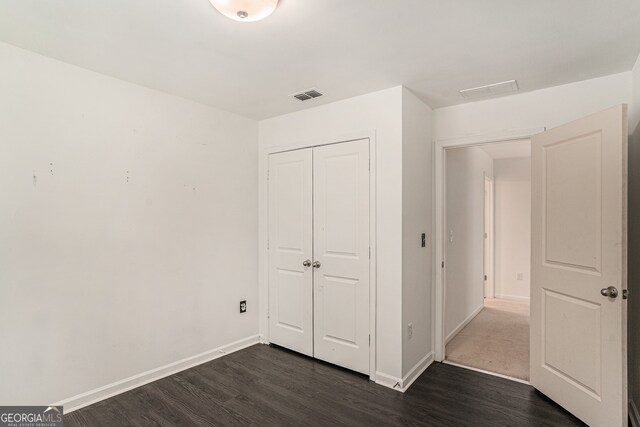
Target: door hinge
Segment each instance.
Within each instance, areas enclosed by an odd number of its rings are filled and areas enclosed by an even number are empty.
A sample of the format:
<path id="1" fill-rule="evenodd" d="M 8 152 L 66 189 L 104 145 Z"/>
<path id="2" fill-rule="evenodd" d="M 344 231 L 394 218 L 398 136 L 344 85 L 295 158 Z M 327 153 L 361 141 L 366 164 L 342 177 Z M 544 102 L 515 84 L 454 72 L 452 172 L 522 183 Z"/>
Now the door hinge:
<path id="1" fill-rule="evenodd" d="M 441 268 L 444 268 L 445 266 L 445 264 L 443 260 L 441 263 Z"/>
<path id="2" fill-rule="evenodd" d="M 488 276 L 486 275 L 484 275 L 484 280 L 487 281 L 488 280 Z"/>
<path id="3" fill-rule="evenodd" d="M 370 333 L 368 337 L 369 341 L 369 347 L 371 343 L 371 336 Z"/>
<path id="4" fill-rule="evenodd" d="M 629 295 L 629 290 L 627 289 L 623 289 L 622 292 L 622 296 L 623 300 L 627 300 Z"/>
<path id="5" fill-rule="evenodd" d="M 271 171 L 267 170 L 267 180 L 271 179 L 270 178 L 270 172 Z"/>

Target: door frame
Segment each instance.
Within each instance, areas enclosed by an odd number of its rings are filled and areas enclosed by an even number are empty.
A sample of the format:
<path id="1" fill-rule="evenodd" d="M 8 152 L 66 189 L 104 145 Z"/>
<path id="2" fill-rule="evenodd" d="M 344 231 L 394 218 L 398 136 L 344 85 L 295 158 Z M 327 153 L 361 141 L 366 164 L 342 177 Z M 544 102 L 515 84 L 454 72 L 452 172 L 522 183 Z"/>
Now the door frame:
<path id="1" fill-rule="evenodd" d="M 445 230 L 444 223 L 446 216 L 444 199 L 445 195 L 445 150 L 451 148 L 469 147 L 493 143 L 505 142 L 528 139 L 537 134 L 545 131 L 547 127 L 507 131 L 494 134 L 440 140 L 434 141 L 434 220 L 433 227 L 435 231 L 435 267 L 433 276 L 434 288 L 433 303 L 434 323 L 433 344 L 435 361 L 442 362 L 445 357 L 445 282 L 444 266 L 446 262 L 445 255 Z"/>
<path id="2" fill-rule="evenodd" d="M 488 175 L 484 172 L 484 189 L 487 190 L 487 184 L 489 187 L 489 197 L 485 191 L 484 204 L 484 209 L 483 213 L 484 217 L 483 225 L 485 234 L 486 243 L 483 247 L 484 251 L 484 260 L 483 264 L 486 268 L 488 257 L 488 268 L 485 272 L 487 277 L 486 281 L 487 285 L 484 292 L 484 298 L 495 298 L 495 241 L 494 243 L 495 235 L 495 184 L 494 177 Z M 487 204 L 488 202 L 489 219 L 486 218 L 487 212 Z M 489 225 L 488 230 L 486 227 L 488 221 Z"/>
<path id="3" fill-rule="evenodd" d="M 369 264 L 369 332 L 370 336 L 369 357 L 369 380 L 376 382 L 376 336 L 377 275 L 376 212 L 376 182 L 377 172 L 376 149 L 376 136 L 375 131 L 364 131 L 342 136 L 308 141 L 301 141 L 284 145 L 262 148 L 259 155 L 259 202 L 258 247 L 259 263 L 258 267 L 260 340 L 264 344 L 269 344 L 269 289 L 268 270 L 269 264 L 268 241 L 268 173 L 269 155 L 284 152 L 349 142 L 366 139 L 369 141 L 369 186 L 369 213 L 370 217 L 369 232 L 369 244 L 371 250 Z"/>

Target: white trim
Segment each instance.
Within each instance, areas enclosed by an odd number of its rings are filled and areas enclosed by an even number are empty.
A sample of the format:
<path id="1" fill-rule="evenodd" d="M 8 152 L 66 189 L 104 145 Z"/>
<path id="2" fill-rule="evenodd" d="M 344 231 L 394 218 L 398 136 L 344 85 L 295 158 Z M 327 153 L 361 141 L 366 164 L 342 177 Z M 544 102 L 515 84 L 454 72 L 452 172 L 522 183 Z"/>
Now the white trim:
<path id="1" fill-rule="evenodd" d="M 450 333 L 446 337 L 445 341 L 445 345 L 449 343 L 462 329 L 466 326 L 484 309 L 484 303 L 477 308 L 465 319 Z"/>
<path id="2" fill-rule="evenodd" d="M 378 372 L 376 371 L 377 363 L 376 357 L 377 339 L 376 327 L 377 323 L 376 309 L 377 305 L 377 245 L 376 241 L 377 229 L 376 221 L 377 213 L 377 178 L 376 135 L 375 131 L 363 131 L 335 137 L 300 141 L 290 144 L 261 148 L 259 160 L 259 234 L 258 238 L 259 256 L 258 262 L 259 274 L 258 278 L 259 286 L 260 332 L 263 337 L 263 343 L 269 344 L 268 267 L 268 223 L 267 219 L 268 211 L 268 163 L 269 155 L 275 153 L 355 141 L 365 139 L 369 139 L 370 173 L 370 246 L 371 250 L 370 265 L 370 311 L 369 332 L 370 336 L 369 375 L 370 380 L 375 382 Z"/>
<path id="3" fill-rule="evenodd" d="M 453 362 L 445 359 L 442 363 L 458 367 L 489 375 L 509 380 L 517 382 L 528 385 L 532 385 L 529 382 L 518 378 L 505 375 L 485 370 L 464 365 Z"/>
<path id="4" fill-rule="evenodd" d="M 484 188 L 486 191 L 487 181 L 489 184 L 490 190 L 488 199 L 490 204 L 489 209 L 489 230 L 484 230 L 487 236 L 489 247 L 488 251 L 489 253 L 489 271 L 486 272 L 488 281 L 488 292 L 485 296 L 485 298 L 495 298 L 495 180 L 494 176 L 488 176 L 485 171 L 484 176 Z M 485 208 L 483 210 L 483 214 L 485 213 L 487 200 L 484 200 Z M 483 229 L 486 222 L 486 217 L 483 223 Z M 486 257 L 486 253 L 482 254 Z"/>
<path id="5" fill-rule="evenodd" d="M 434 353 L 430 352 L 425 356 L 403 377 L 402 384 L 402 392 L 405 392 L 422 373 L 434 362 Z"/>
<path id="6" fill-rule="evenodd" d="M 436 141 L 436 144 L 442 147 L 456 147 L 480 145 L 490 143 L 496 143 L 514 141 L 524 139 L 528 139 L 537 134 L 545 131 L 547 127 L 536 127 L 538 128 L 533 128 L 518 130 L 508 130 L 495 133 L 491 133 L 444 139 Z"/>
<path id="7" fill-rule="evenodd" d="M 543 132 L 546 128 L 537 128 L 528 130 L 506 131 L 496 134 L 475 136 L 435 141 L 434 146 L 434 214 L 435 250 L 434 289 L 433 309 L 434 315 L 434 339 L 435 361 L 444 361 L 445 338 L 444 319 L 445 302 L 444 270 L 441 266 L 441 262 L 446 262 L 444 255 L 444 228 L 443 223 L 445 215 L 444 208 L 444 154 L 446 148 L 479 145 L 488 143 L 503 142 L 530 138 L 538 133 Z"/>
<path id="8" fill-rule="evenodd" d="M 640 427 L 640 412 L 639 412 L 637 407 L 632 399 L 629 399 L 629 419 L 633 427 Z"/>
<path id="9" fill-rule="evenodd" d="M 179 372 L 210 361 L 259 343 L 261 340 L 261 335 L 254 335 L 208 351 L 141 373 L 65 399 L 54 403 L 53 406 L 64 406 L 64 410 L 65 414 L 141 386 Z"/>
<path id="10" fill-rule="evenodd" d="M 434 353 L 430 352 L 419 361 L 414 366 L 402 379 L 379 372 L 376 373 L 377 377 L 376 383 L 380 385 L 384 386 L 403 393 L 407 391 L 414 382 L 434 361 Z"/>
<path id="11" fill-rule="evenodd" d="M 526 302 L 530 302 L 530 297 L 515 296 L 511 295 L 500 294 L 496 294 L 494 299 L 500 299 L 512 301 Z"/>
<path id="12" fill-rule="evenodd" d="M 377 215 L 377 158 L 376 151 L 375 132 L 369 136 L 369 150 L 370 172 L 369 176 L 370 184 L 370 232 L 369 240 L 370 250 L 369 277 L 370 287 L 369 291 L 370 305 L 369 317 L 370 351 L 369 377 L 371 381 L 376 381 L 376 373 L 377 361 L 376 357 L 377 341 L 377 335 L 376 331 L 377 323 L 377 245 L 376 235 L 377 225 L 376 221 Z"/>
<path id="13" fill-rule="evenodd" d="M 377 371 L 376 374 L 376 378 L 375 383 L 390 388 L 397 391 L 402 391 L 402 379 Z"/>

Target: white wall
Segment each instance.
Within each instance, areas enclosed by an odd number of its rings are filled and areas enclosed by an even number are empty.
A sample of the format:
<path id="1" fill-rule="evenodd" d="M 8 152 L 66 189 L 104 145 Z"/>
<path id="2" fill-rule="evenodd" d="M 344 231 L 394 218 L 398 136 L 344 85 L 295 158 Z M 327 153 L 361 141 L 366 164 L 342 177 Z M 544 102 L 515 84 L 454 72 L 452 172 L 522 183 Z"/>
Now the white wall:
<path id="1" fill-rule="evenodd" d="M 632 94 L 629 112 L 629 131 L 630 135 L 629 142 L 629 243 L 628 257 L 629 261 L 628 282 L 630 296 L 628 304 L 629 370 L 629 397 L 633 403 L 637 426 L 640 426 L 640 370 L 640 285 L 640 265 L 637 261 L 640 257 L 640 56 L 633 69 Z"/>
<path id="2" fill-rule="evenodd" d="M 439 140 L 469 136 L 489 135 L 511 130 L 527 130 L 545 126 L 551 128 L 619 104 L 630 102 L 631 72 L 623 73 L 505 97 L 442 108 L 434 109 L 434 139 Z"/>
<path id="3" fill-rule="evenodd" d="M 446 277 L 445 296 L 445 337 L 450 337 L 469 317 L 483 306 L 484 296 L 484 175 L 493 176 L 493 160 L 488 154 L 478 147 L 446 149 L 445 160 L 445 272 Z M 450 241 L 450 230 L 454 238 Z"/>
<path id="4" fill-rule="evenodd" d="M 3 344 L 0 356 L 0 402 L 7 404 L 49 404 L 212 349 L 258 333 L 257 243 L 257 122 L 101 75 L 0 43 L 0 197 L 4 209 L 0 209 L 0 336 Z M 249 313 L 242 315 L 237 312 L 240 299 L 248 300 Z"/>
<path id="5" fill-rule="evenodd" d="M 494 159 L 495 215 L 494 219 L 495 231 L 494 235 L 495 259 L 495 297 L 500 298 L 520 300 L 529 300 L 530 296 L 531 196 L 531 162 L 529 157 L 523 158 Z M 522 280 L 517 279 L 518 273 L 522 273 Z"/>
<path id="6" fill-rule="evenodd" d="M 402 98 L 403 90 L 401 86 L 265 120 L 259 123 L 260 159 L 260 177 L 266 177 L 267 149 L 280 146 L 289 147 L 304 147 L 332 141 L 343 141 L 374 132 L 377 147 L 376 180 L 377 192 L 376 227 L 377 245 L 371 249 L 377 252 L 377 371 L 388 377 L 402 378 L 402 337 L 401 333 L 402 311 L 402 116 Z M 261 331 L 267 331 L 264 313 L 267 309 L 266 257 L 263 249 L 260 253 Z M 260 179 L 260 248 L 266 248 L 266 218 L 267 196 L 266 179 Z"/>
<path id="7" fill-rule="evenodd" d="M 432 351 L 432 248 L 432 158 L 433 148 L 431 140 L 431 109 L 408 90 L 403 88 L 402 107 L 403 136 L 402 157 L 402 178 L 403 182 L 402 195 L 402 322 L 403 333 L 402 372 L 403 378 L 426 356 Z M 426 233 L 427 241 L 426 248 L 421 246 L 421 233 Z M 412 339 L 408 335 L 408 323 L 413 325 Z"/>

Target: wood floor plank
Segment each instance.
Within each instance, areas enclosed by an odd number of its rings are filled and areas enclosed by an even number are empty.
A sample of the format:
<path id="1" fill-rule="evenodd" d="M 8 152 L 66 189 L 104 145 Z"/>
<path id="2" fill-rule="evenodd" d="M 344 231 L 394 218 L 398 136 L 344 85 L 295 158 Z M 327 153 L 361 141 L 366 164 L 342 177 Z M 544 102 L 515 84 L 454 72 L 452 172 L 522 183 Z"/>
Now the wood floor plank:
<path id="1" fill-rule="evenodd" d="M 66 426 L 241 426 L 248 425 L 271 426 L 497 426 L 576 426 L 582 423 L 530 386 L 453 366 L 435 363 L 420 376 L 405 394 L 372 383 L 365 376 L 273 346 L 256 345 L 157 381 L 65 415 Z"/>

